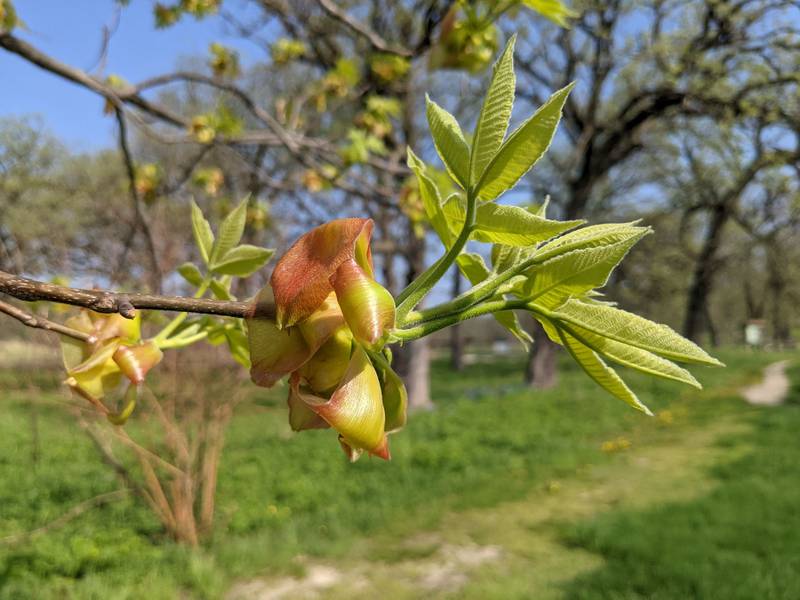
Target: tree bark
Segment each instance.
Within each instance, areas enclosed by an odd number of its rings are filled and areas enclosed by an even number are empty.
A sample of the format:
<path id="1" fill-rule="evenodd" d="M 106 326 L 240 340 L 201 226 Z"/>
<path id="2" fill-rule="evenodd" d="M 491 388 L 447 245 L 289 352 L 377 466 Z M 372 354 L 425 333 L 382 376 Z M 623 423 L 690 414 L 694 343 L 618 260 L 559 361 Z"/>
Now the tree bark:
<path id="1" fill-rule="evenodd" d="M 706 314 L 708 300 L 712 291 L 716 259 L 722 239 L 722 232 L 731 216 L 726 203 L 719 203 L 713 207 L 711 216 L 700 253 L 697 257 L 687 298 L 683 335 L 693 341 L 698 342 L 705 331 L 709 330 Z"/>
<path id="2" fill-rule="evenodd" d="M 403 379 L 407 388 L 409 408 L 413 410 L 430 410 L 433 406 L 430 395 L 429 376 L 430 346 L 428 338 L 422 338 L 395 348 L 395 370 Z M 416 238 L 413 228 L 413 224 L 409 222 L 408 227 L 408 234 L 409 243 L 405 255 L 408 266 L 408 270 L 406 274 L 406 285 L 410 284 L 425 267 L 425 240 Z"/>
<path id="3" fill-rule="evenodd" d="M 558 346 L 548 338 L 542 326 L 536 321 L 533 333 L 534 342 L 529 357 L 525 375 L 526 383 L 531 387 L 538 389 L 551 389 L 558 383 L 557 358 L 557 352 Z"/>

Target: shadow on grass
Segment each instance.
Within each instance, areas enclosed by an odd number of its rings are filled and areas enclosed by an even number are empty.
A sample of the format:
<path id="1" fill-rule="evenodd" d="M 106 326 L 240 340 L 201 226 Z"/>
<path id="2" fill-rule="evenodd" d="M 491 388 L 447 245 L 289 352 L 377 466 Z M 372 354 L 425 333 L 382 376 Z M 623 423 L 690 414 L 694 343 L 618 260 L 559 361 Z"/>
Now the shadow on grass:
<path id="1" fill-rule="evenodd" d="M 710 475 L 715 487 L 710 493 L 694 500 L 663 505 L 643 511 L 612 511 L 590 521 L 567 527 L 565 535 L 567 543 L 601 555 L 605 561 L 604 566 L 572 581 L 566 588 L 566 597 L 586 599 L 635 598 L 660 599 L 779 599 L 800 598 L 800 448 L 797 435 L 800 430 L 799 368 L 789 370 L 794 383 L 792 402 L 784 406 L 753 409 L 750 417 L 753 427 L 749 433 L 735 435 L 721 441 L 725 448 L 746 447 L 752 448 L 744 457 L 714 468 Z"/>

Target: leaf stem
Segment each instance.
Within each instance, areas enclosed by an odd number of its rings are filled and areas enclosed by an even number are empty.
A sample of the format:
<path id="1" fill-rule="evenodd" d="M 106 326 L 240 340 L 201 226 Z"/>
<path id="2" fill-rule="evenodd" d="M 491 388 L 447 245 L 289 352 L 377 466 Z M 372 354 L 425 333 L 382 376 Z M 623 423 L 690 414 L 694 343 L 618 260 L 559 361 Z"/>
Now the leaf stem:
<path id="1" fill-rule="evenodd" d="M 405 320 L 404 325 L 411 325 L 431 321 L 453 313 L 465 310 L 491 297 L 499 287 L 524 271 L 544 261 L 541 257 L 534 256 L 501 273 L 486 279 L 447 303 L 435 306 L 426 310 L 415 311 Z"/>
<path id="2" fill-rule="evenodd" d="M 482 303 L 454 313 L 448 314 L 434 320 L 427 321 L 410 328 L 392 331 L 392 340 L 406 342 L 424 337 L 436 331 L 466 320 L 487 314 L 508 310 L 529 308 L 527 300 L 514 300 L 498 299 Z"/>
<path id="3" fill-rule="evenodd" d="M 402 325 L 408 313 L 416 307 L 448 270 L 455 261 L 469 239 L 474 229 L 475 223 L 477 197 L 470 189 L 467 193 L 467 208 L 465 222 L 458 237 L 445 254 L 425 271 L 413 282 L 401 292 L 397 299 L 397 322 Z"/>
<path id="4" fill-rule="evenodd" d="M 171 320 L 153 339 L 161 348 L 166 347 L 162 345 L 180 325 L 184 322 L 188 315 L 188 312 L 182 312 Z M 202 298 L 209 286 L 211 281 L 211 275 L 207 273 L 194 295 L 194 298 Z"/>

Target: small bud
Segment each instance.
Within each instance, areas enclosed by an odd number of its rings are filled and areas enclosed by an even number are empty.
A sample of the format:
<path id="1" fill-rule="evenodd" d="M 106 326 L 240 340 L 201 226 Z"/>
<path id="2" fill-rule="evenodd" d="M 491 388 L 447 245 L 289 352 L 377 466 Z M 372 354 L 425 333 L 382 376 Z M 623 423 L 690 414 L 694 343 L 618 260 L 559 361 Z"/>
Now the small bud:
<path id="1" fill-rule="evenodd" d="M 353 260 L 348 260 L 341 265 L 332 278 L 334 289 L 344 317 L 356 340 L 371 349 L 378 349 L 384 344 L 388 331 L 395 326 L 395 303 L 391 294 L 371 277 Z"/>
<path id="2" fill-rule="evenodd" d="M 300 369 L 298 373 L 305 380 L 312 391 L 318 394 L 324 395 L 335 389 L 343 379 L 350 361 L 353 339 L 352 332 L 345 326 L 341 326 Z"/>
<path id="3" fill-rule="evenodd" d="M 345 323 L 342 313 L 335 294 L 331 292 L 319 308 L 304 320 L 296 324 L 308 346 L 314 351 L 320 348 L 331 335 Z"/>
<path id="4" fill-rule="evenodd" d="M 147 373 L 161 361 L 163 357 L 163 353 L 154 342 L 149 341 L 135 346 L 128 346 L 122 345 L 115 351 L 112 357 L 114 361 L 122 372 L 132 383 L 137 385 L 143 382 Z"/>

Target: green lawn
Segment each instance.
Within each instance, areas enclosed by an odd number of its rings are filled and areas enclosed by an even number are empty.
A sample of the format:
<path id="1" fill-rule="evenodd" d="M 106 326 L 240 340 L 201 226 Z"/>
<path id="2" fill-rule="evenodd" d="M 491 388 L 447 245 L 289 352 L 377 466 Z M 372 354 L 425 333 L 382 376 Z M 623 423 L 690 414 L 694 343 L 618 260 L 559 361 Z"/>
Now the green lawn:
<path id="1" fill-rule="evenodd" d="M 282 402 L 268 392 L 241 406 L 229 431 L 220 480 L 217 533 L 201 551 L 187 551 L 164 538 L 156 521 L 133 500 L 122 500 L 99 508 L 23 544 L 0 544 L 0 598 L 129 598 L 220 597 L 235 581 L 300 574 L 316 561 L 356 572 L 365 598 L 375 584 L 385 597 L 414 597 L 419 562 L 454 544 L 502 548 L 498 560 L 473 569 L 467 582 L 435 592 L 470 597 L 682 598 L 799 597 L 800 481 L 793 471 L 800 462 L 800 404 L 756 411 L 735 398 L 735 389 L 776 356 L 724 352 L 728 370 L 697 370 L 708 389 L 704 393 L 631 375 L 632 385 L 660 416 L 650 420 L 601 392 L 566 360 L 559 388 L 538 394 L 519 387 L 519 359 L 474 366 L 456 377 L 437 364 L 433 377 L 437 411 L 413 416 L 406 430 L 392 437 L 392 462 L 364 459 L 354 465 L 346 463 L 331 432 L 289 433 Z M 117 482 L 68 415 L 58 407 L 56 391 L 36 393 L 41 453 L 33 463 L 30 390 L 3 391 L 0 435 L 0 537 L 26 531 L 54 519 L 84 499 L 118 488 Z M 358 596 L 345 576 L 331 597 Z M 0 389 L 20 388 L 20 378 L 0 375 Z M 663 466 L 662 472 L 637 463 L 637 457 Z M 534 561 L 545 561 L 547 569 L 530 569 Z M 606 500 L 595 503 L 587 490 Z"/>

